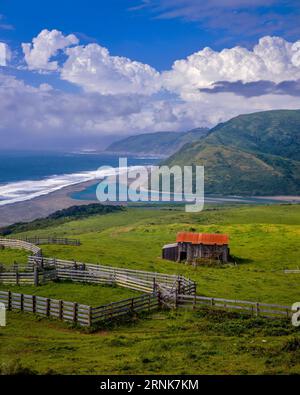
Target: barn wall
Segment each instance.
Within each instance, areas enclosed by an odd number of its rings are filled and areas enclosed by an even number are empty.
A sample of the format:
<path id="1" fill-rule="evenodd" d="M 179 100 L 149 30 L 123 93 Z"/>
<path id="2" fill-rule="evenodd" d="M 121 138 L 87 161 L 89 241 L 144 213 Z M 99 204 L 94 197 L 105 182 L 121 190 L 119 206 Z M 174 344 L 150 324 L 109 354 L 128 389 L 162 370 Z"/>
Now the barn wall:
<path id="1" fill-rule="evenodd" d="M 229 250 L 227 245 L 220 246 L 218 245 L 206 245 L 200 244 L 182 243 L 178 243 L 178 261 L 183 254 L 181 253 L 186 253 L 186 260 L 191 263 L 194 259 L 201 258 L 221 259 L 222 261 L 227 262 L 229 255 Z"/>
<path id="2" fill-rule="evenodd" d="M 167 260 L 176 261 L 177 261 L 178 257 L 178 246 L 173 246 L 175 247 L 171 247 L 163 248 L 162 253 L 162 258 Z"/>

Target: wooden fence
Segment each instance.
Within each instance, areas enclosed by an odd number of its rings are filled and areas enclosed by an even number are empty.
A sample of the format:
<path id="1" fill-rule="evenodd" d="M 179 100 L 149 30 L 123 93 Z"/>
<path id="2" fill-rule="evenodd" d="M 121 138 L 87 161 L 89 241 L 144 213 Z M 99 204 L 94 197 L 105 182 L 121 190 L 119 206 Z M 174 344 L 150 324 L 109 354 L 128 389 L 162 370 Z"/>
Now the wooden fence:
<path id="1" fill-rule="evenodd" d="M 43 254 L 42 253 L 41 249 L 37 246 L 29 242 L 21 240 L 18 240 L 6 238 L 0 238 L 0 246 L 3 246 L 8 248 L 19 249 L 23 249 L 31 252 L 36 256 L 40 256 Z"/>
<path id="2" fill-rule="evenodd" d="M 106 283 L 114 283 L 117 285 L 144 292 L 152 292 L 156 284 L 160 284 L 171 292 L 177 289 L 178 293 L 187 294 L 196 294 L 196 283 L 193 281 L 182 276 L 158 273 L 129 269 L 71 261 L 52 258 L 33 257 L 29 257 L 28 263 L 39 267 L 48 268 L 56 268 L 58 279 L 62 279 L 83 282 Z"/>
<path id="3" fill-rule="evenodd" d="M 57 279 L 57 274 L 55 269 L 51 270 L 38 270 L 37 268 L 31 271 L 21 271 L 17 270 L 13 271 L 3 271 L 5 272 L 0 271 L 0 284 L 11 285 L 33 285 L 37 286 L 43 284 L 53 281 Z"/>
<path id="4" fill-rule="evenodd" d="M 287 274 L 300 274 L 300 269 L 293 269 L 289 270 L 284 270 L 284 273 Z"/>
<path id="5" fill-rule="evenodd" d="M 68 322 L 76 323 L 82 326 L 99 326 L 100 323 L 107 323 L 131 316 L 136 313 L 143 312 L 149 312 L 159 307 L 159 300 L 157 294 L 152 294 L 142 295 L 138 297 L 124 300 L 97 307 L 93 307 L 77 303 L 38 296 L 19 293 L 15 293 L 8 291 L 0 291 L 0 302 L 3 303 L 8 310 L 19 310 L 36 314 L 48 317 L 53 317 Z"/>
<path id="6" fill-rule="evenodd" d="M 123 300 L 94 308 L 92 308 L 92 323 L 97 324 L 100 322 L 111 322 L 115 320 L 120 319 L 124 317 L 129 316 L 135 313 L 144 312 L 150 312 L 154 310 L 159 308 L 160 304 L 159 298 L 157 294 L 154 293 L 150 294 L 145 294 L 138 297 Z"/>
<path id="7" fill-rule="evenodd" d="M 40 237 L 38 236 L 28 237 L 27 236 L 23 238 L 20 238 L 20 240 L 37 245 L 46 244 L 56 244 L 63 245 L 80 246 L 81 244 L 80 240 L 76 239 L 65 238 L 49 237 Z"/>
<path id="8" fill-rule="evenodd" d="M 0 302 L 4 303 L 8 310 L 19 310 L 34 313 L 45 316 L 57 318 L 66 321 L 76 323 L 85 326 L 91 326 L 91 307 L 86 305 L 60 300 L 59 300 L 32 295 L 28 295 L 20 293 L 15 293 L 8 291 L 0 291 Z"/>
<path id="9" fill-rule="evenodd" d="M 275 318 L 277 317 L 290 319 L 293 313 L 290 306 L 286 306 L 274 304 L 270 304 L 246 301 L 215 298 L 206 297 L 194 295 L 187 295 L 177 294 L 176 307 L 181 308 L 186 308 L 197 309 L 205 307 L 214 309 L 219 310 L 226 310 L 249 314 L 255 316 L 259 316 L 271 318 Z"/>

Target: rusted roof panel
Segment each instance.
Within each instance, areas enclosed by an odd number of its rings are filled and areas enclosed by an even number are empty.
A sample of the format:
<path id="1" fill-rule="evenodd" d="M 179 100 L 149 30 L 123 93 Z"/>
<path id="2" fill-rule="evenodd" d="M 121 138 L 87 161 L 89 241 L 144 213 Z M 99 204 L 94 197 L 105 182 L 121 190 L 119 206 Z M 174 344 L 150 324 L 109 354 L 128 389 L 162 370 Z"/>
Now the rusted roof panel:
<path id="1" fill-rule="evenodd" d="M 198 244 L 215 245 L 213 244 L 222 245 L 228 245 L 229 241 L 229 239 L 228 235 L 224 234 L 209 234 L 205 233 L 183 232 L 179 232 L 177 235 L 176 241 L 179 242 L 185 242 L 194 244 Z"/>

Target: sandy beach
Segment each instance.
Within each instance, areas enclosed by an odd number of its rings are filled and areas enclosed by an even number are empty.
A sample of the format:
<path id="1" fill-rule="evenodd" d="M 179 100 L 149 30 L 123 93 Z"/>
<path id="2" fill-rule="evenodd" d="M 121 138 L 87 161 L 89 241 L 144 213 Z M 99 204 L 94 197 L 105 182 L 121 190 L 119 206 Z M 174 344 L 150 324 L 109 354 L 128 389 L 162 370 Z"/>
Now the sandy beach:
<path id="1" fill-rule="evenodd" d="M 97 201 L 95 196 L 95 200 L 80 200 L 72 199 L 69 195 L 75 192 L 81 191 L 97 182 L 96 180 L 93 180 L 66 187 L 46 195 L 40 196 L 34 199 L 2 206 L 0 208 L 0 227 L 6 226 L 18 222 L 27 222 L 35 219 L 44 217 L 58 210 L 70 207 L 76 205 L 85 205 L 98 202 Z"/>

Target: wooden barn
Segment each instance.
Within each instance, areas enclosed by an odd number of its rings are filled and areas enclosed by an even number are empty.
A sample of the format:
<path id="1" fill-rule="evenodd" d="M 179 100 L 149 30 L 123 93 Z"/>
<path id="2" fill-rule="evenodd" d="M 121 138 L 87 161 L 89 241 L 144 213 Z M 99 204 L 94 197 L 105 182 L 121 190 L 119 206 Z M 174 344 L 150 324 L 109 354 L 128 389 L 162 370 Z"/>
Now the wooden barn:
<path id="1" fill-rule="evenodd" d="M 191 263 L 202 258 L 218 260 L 224 262 L 228 262 L 229 258 L 229 239 L 227 234 L 211 234 L 187 232 L 181 232 L 177 234 L 176 243 L 165 245 L 162 251 L 162 258 L 179 262 L 184 261 Z"/>

